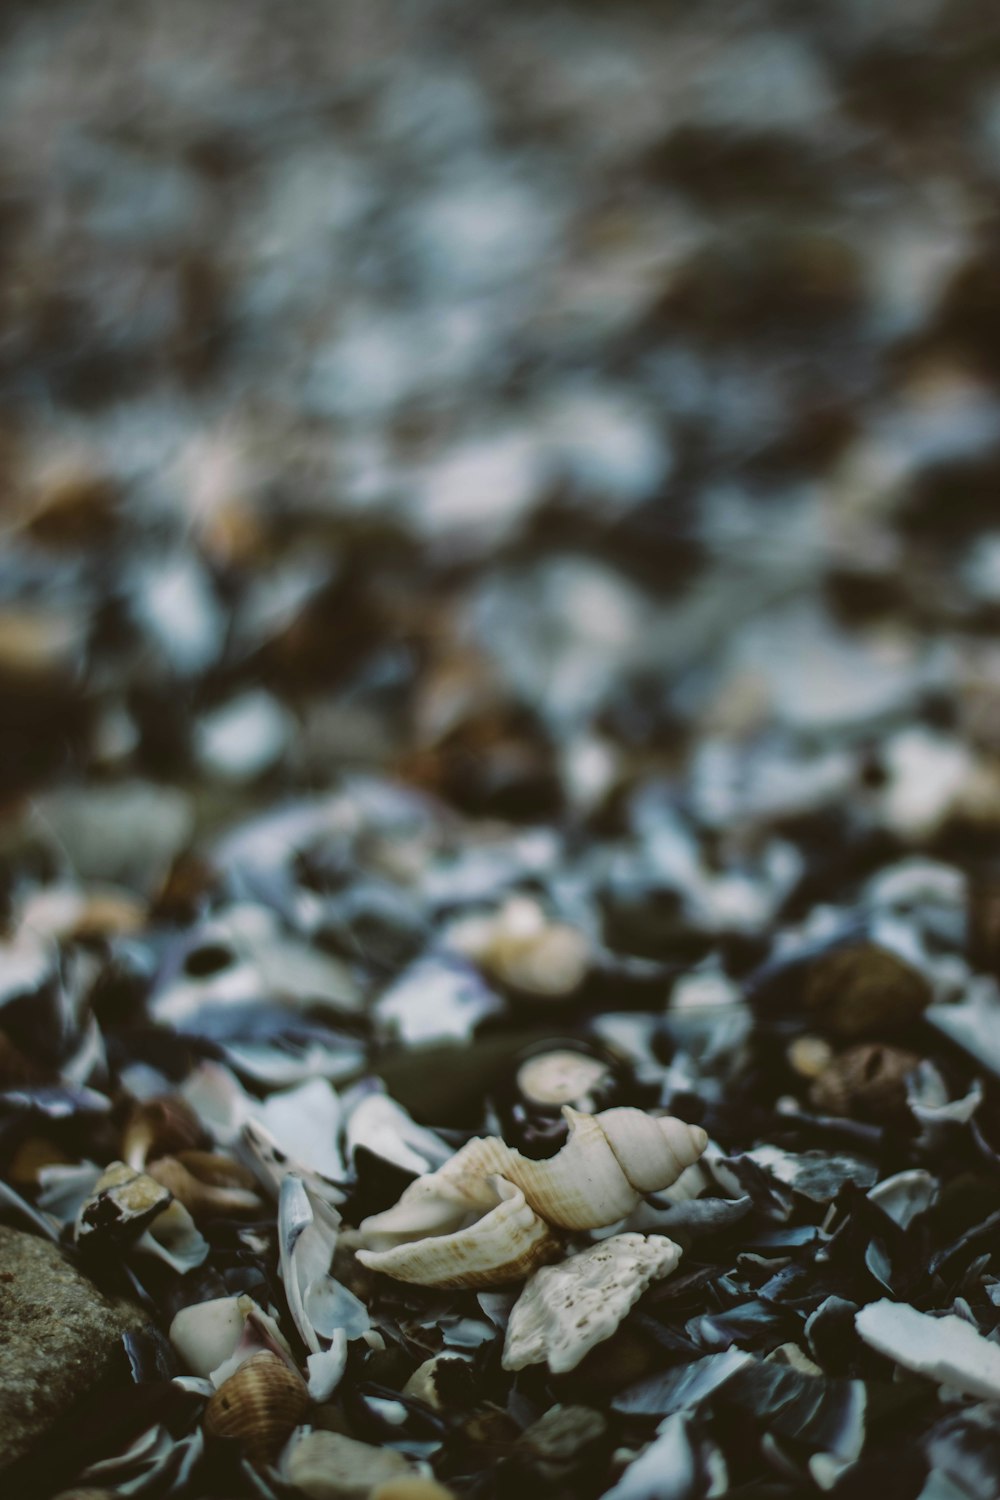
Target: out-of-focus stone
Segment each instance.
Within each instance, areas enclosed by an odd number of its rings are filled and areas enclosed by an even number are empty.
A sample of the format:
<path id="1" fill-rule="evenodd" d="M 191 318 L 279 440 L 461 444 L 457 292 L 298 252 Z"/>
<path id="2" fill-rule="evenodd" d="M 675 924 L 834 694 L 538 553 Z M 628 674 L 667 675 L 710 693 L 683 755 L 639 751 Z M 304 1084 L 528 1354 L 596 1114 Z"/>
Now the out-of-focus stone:
<path id="1" fill-rule="evenodd" d="M 144 1313 L 124 1301 L 109 1299 L 75 1269 L 55 1246 L 33 1236 L 0 1225 L 0 1469 L 25 1455 L 72 1405 L 105 1375 L 123 1333 L 144 1326 Z"/>

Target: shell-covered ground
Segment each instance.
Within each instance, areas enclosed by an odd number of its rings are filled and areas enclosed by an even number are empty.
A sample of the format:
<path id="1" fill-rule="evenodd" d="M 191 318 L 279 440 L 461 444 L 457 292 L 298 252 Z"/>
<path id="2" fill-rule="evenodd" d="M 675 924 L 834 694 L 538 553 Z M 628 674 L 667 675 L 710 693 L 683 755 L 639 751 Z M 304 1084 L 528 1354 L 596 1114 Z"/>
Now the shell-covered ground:
<path id="1" fill-rule="evenodd" d="M 68 0 L 5 6 L 0 22 L 0 1299 L 0 1481 L 19 1495 L 507 1500 L 519 1498 L 996 1500 L 1000 1442 L 1000 15 L 974 0 L 498 5 L 378 0 Z M 131 1325 L 94 1385 L 60 1340 L 54 1280 L 73 1288 L 75 1331 Z M 17 1389 L 10 1351 L 25 1306 L 50 1329 L 16 1355 L 66 1406 L 59 1420 Z"/>

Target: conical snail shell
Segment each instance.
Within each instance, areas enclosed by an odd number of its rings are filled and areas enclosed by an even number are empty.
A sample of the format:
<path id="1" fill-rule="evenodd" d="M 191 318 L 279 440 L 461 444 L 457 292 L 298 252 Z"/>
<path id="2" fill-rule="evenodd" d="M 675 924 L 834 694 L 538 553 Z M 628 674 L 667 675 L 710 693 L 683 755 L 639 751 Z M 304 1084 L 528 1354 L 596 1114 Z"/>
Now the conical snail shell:
<path id="1" fill-rule="evenodd" d="M 368 1245 L 381 1249 L 430 1233 L 442 1233 L 459 1226 L 461 1204 L 482 1209 L 492 1206 L 487 1177 L 498 1174 L 521 1189 L 528 1205 L 550 1225 L 568 1229 L 589 1229 L 614 1223 L 628 1215 L 643 1195 L 669 1187 L 702 1154 L 708 1139 L 704 1130 L 670 1117 L 653 1117 L 638 1109 L 621 1107 L 590 1115 L 565 1106 L 562 1111 L 569 1124 L 569 1139 L 559 1152 L 548 1160 L 532 1161 L 496 1137 L 473 1138 L 436 1172 L 415 1180 L 392 1209 L 365 1220 L 360 1227 Z"/>
<path id="2" fill-rule="evenodd" d="M 370 1270 L 378 1271 L 405 1282 L 445 1288 L 487 1288 L 523 1279 L 543 1263 L 556 1257 L 561 1243 L 548 1224 L 527 1206 L 523 1191 L 501 1178 L 486 1179 L 497 1200 L 496 1207 L 468 1227 L 448 1234 L 430 1236 L 380 1251 L 358 1250 L 357 1259 Z"/>
<path id="3" fill-rule="evenodd" d="M 273 1353 L 264 1351 L 245 1361 L 211 1398 L 205 1410 L 204 1425 L 207 1434 L 240 1440 L 251 1462 L 258 1466 L 273 1462 L 310 1404 L 306 1386 L 299 1375 Z"/>

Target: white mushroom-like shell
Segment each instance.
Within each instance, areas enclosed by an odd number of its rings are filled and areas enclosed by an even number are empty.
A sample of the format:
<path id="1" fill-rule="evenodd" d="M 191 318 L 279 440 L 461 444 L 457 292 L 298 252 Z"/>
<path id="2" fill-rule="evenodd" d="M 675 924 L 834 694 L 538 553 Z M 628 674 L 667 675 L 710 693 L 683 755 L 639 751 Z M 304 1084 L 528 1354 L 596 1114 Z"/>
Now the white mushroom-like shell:
<path id="1" fill-rule="evenodd" d="M 239 1296 L 229 1296 L 186 1306 L 175 1315 L 169 1330 L 169 1340 L 189 1371 L 200 1377 L 208 1377 L 214 1369 L 233 1354 L 243 1334 L 246 1318 L 245 1299 Z"/>
<path id="2" fill-rule="evenodd" d="M 627 1216 L 644 1194 L 668 1188 L 702 1154 L 708 1139 L 704 1130 L 668 1116 L 655 1117 L 635 1108 L 619 1107 L 591 1115 L 564 1106 L 562 1113 L 569 1123 L 569 1138 L 560 1151 L 548 1160 L 532 1161 L 497 1137 L 473 1138 L 436 1172 L 420 1177 L 406 1189 L 395 1207 L 365 1220 L 360 1227 L 367 1244 L 377 1250 L 427 1235 L 448 1233 L 458 1227 L 471 1207 L 486 1210 L 495 1202 L 486 1179 L 497 1174 L 520 1188 L 528 1205 L 549 1224 L 559 1228 L 580 1230 L 610 1225 Z"/>
<path id="3" fill-rule="evenodd" d="M 384 1273 L 400 1281 L 445 1288 L 485 1288 L 520 1280 L 558 1254 L 561 1243 L 548 1224 L 528 1207 L 521 1189 L 495 1175 L 486 1180 L 497 1205 L 469 1226 L 446 1234 L 426 1237 L 383 1250 L 358 1250 L 357 1257 L 368 1269 Z"/>
<path id="4" fill-rule="evenodd" d="M 506 1370 L 519 1370 L 530 1364 L 546 1362 L 553 1374 L 572 1370 L 594 1346 L 611 1336 L 650 1283 L 673 1272 L 681 1256 L 680 1248 L 664 1236 L 626 1233 L 615 1235 L 571 1257 L 559 1265 L 541 1269 L 531 1277 L 512 1310 L 508 1324 L 502 1363 Z"/>

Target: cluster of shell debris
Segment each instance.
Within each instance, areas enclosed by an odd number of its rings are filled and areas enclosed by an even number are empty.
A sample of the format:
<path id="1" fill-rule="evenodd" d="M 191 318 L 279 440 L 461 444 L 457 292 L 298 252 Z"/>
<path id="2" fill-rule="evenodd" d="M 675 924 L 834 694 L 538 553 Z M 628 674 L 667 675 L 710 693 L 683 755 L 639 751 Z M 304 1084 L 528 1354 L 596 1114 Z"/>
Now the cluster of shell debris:
<path id="1" fill-rule="evenodd" d="M 486 5 L 475 29 L 447 0 L 215 0 L 9 6 L 0 53 L 0 191 L 3 222 L 0 645 L 0 1222 L 53 1243 L 89 1284 L 143 1311 L 116 1364 L 53 1434 L 8 1466 L 0 1420 L 0 1484 L 14 1494 L 192 1500 L 517 1500 L 527 1490 L 558 1500 L 996 1499 L 1000 1396 L 1000 303 L 995 272 L 1000 29 L 995 7 L 931 0 L 834 6 Z"/>
<path id="2" fill-rule="evenodd" d="M 607 936 L 618 864 L 639 858 L 640 837 L 692 862 L 702 842 L 676 796 L 642 787 L 636 830 L 588 837 L 467 821 L 401 785 L 358 777 L 337 791 L 285 804 L 198 848 L 199 915 L 181 920 L 163 891 L 149 904 L 124 887 L 25 872 L 13 890 L 0 1011 L 4 1217 L 59 1243 L 98 1284 L 144 1306 L 149 1325 L 123 1337 L 132 1379 L 115 1394 L 115 1422 L 58 1454 L 79 1494 L 359 1497 L 507 1496 L 530 1481 L 557 1493 L 640 1497 L 869 1492 L 892 1469 L 898 1495 L 988 1495 L 966 1472 L 994 1442 L 991 1403 L 1000 1402 L 1000 1271 L 992 1252 L 1000 1205 L 1000 1115 L 994 1093 L 998 1017 L 996 907 L 954 862 L 909 851 L 837 879 L 843 899 L 808 897 L 809 861 L 781 904 L 735 924 L 673 909 L 676 956 L 640 957 Z M 632 919 L 662 925 L 664 877 L 629 883 Z M 707 892 L 741 882 L 764 902 L 765 880 L 722 868 L 700 874 Z M 544 986 L 524 986 L 532 949 L 548 952 Z M 345 891 L 369 924 L 344 925 Z M 303 871 L 336 869 L 332 891 Z M 920 1434 L 900 1456 L 900 1432 Z"/>

